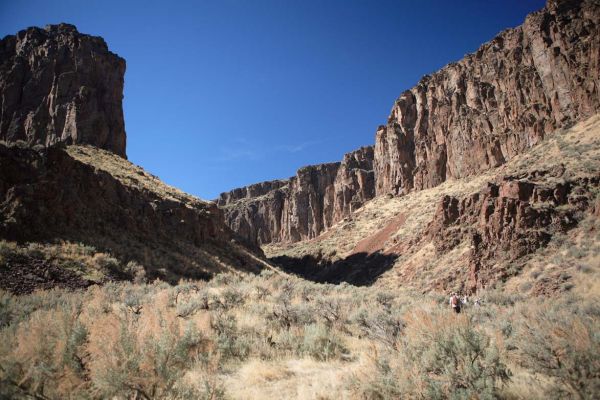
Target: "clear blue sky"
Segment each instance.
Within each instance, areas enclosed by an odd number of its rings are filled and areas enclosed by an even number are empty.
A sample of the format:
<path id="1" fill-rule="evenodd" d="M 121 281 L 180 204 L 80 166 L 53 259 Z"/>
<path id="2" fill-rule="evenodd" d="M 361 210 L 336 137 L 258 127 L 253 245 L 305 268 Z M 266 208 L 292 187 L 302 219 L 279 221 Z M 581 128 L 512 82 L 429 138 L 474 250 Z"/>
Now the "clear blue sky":
<path id="1" fill-rule="evenodd" d="M 222 191 L 261 181 L 292 176 L 303 165 L 341 160 L 344 153 L 364 145 L 373 144 L 376 127 L 385 122 L 394 100 L 402 91 L 411 87 L 425 74 L 430 73 L 474 50 L 505 28 L 520 25 L 527 13 L 544 7 L 542 0 L 476 0 L 462 1 L 274 0 L 166 1 L 0 0 L 0 36 L 12 34 L 29 26 L 43 26 L 49 23 L 67 22 L 76 25 L 81 32 L 104 37 L 111 50 L 126 59 L 124 110 L 128 137 L 127 152 L 130 160 L 175 186 L 202 198 L 213 199 Z"/>

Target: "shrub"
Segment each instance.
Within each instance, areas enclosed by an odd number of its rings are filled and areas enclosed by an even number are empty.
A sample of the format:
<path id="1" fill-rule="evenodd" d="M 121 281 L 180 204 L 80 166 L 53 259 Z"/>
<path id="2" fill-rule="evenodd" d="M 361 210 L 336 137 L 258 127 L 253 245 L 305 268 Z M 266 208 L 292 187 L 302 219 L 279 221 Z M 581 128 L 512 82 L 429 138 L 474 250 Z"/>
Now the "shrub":
<path id="1" fill-rule="evenodd" d="M 539 309 L 527 310 L 519 320 L 513 344 L 518 348 L 518 359 L 521 365 L 535 372 L 555 378 L 560 385 L 549 389 L 549 394 L 554 394 L 560 397 L 573 396 L 580 398 L 594 398 L 600 391 L 600 319 L 597 314 L 586 314 L 577 309 L 563 305 L 556 307 L 542 305 Z"/>
<path id="2" fill-rule="evenodd" d="M 181 380 L 187 370 L 201 358 L 206 356 L 204 343 L 206 339 L 191 323 L 184 330 L 180 330 L 177 321 L 155 308 L 142 311 L 140 318 L 131 318 L 126 315 L 119 317 L 111 314 L 94 321 L 89 340 L 89 374 L 95 389 L 101 397 L 124 397 L 161 398 L 176 393 L 175 385 Z"/>
<path id="3" fill-rule="evenodd" d="M 363 335 L 379 342 L 392 348 L 397 349 L 397 341 L 405 325 L 399 313 L 381 312 L 374 312 L 370 313 L 367 309 L 362 309 L 354 318 L 354 322 L 358 327 Z"/>
<path id="4" fill-rule="evenodd" d="M 500 387 L 510 379 L 510 372 L 502 361 L 497 347 L 491 343 L 490 337 L 475 326 L 471 319 L 465 315 L 457 316 L 437 311 L 417 311 L 409 319 L 405 334 L 402 338 L 402 347 L 400 353 L 400 361 L 395 372 L 399 381 L 399 390 L 406 395 L 423 398 L 494 398 L 498 396 Z"/>
<path id="5" fill-rule="evenodd" d="M 114 273 L 118 274 L 123 272 L 118 260 L 105 253 L 98 253 L 93 256 L 92 261 L 95 267 L 101 271 L 105 273 Z"/>
<path id="6" fill-rule="evenodd" d="M 134 261 L 129 261 L 126 266 L 125 270 L 128 275 L 132 277 L 134 284 L 142 284 L 147 282 L 146 273 L 144 266 Z"/>
<path id="7" fill-rule="evenodd" d="M 0 359 L 0 381 L 5 385 L 10 386 L 13 393 L 19 393 L 38 398 L 59 398 L 71 395 L 78 397 L 77 393 L 86 387 L 83 360 L 85 356 L 83 349 L 87 336 L 87 330 L 78 320 L 79 311 L 70 307 L 65 308 L 50 311 L 40 310 L 34 312 L 28 320 L 14 329 L 3 330 L 0 338 L 6 347 L 1 348 Z"/>
<path id="8" fill-rule="evenodd" d="M 339 358 L 348 354 L 348 352 L 341 339 L 333 330 L 322 324 L 311 324 L 305 328 L 303 344 L 302 345 L 302 352 L 317 360 L 324 361 Z"/>
<path id="9" fill-rule="evenodd" d="M 231 315 L 217 315 L 212 322 L 212 328 L 217 332 L 217 338 L 216 342 L 219 353 L 222 359 L 229 359 L 233 358 L 243 360 L 248 357 L 250 350 L 250 344 L 246 337 L 242 336 L 237 327 L 237 320 Z"/>
<path id="10" fill-rule="evenodd" d="M 242 292 L 234 288 L 228 287 L 223 291 L 222 296 L 222 304 L 225 309 L 229 309 L 233 308 L 238 307 L 244 304 L 245 300 L 244 296 Z"/>
<path id="11" fill-rule="evenodd" d="M 448 336 L 438 337 L 431 349 L 425 349 L 425 352 L 417 351 L 418 356 L 425 356 L 422 360 L 424 373 L 433 373 L 432 377 L 427 379 L 427 391 L 434 397 L 447 396 L 469 398 L 477 394 L 482 397 L 492 398 L 497 396 L 498 382 L 507 382 L 510 375 L 505 365 L 500 361 L 499 354 L 496 348 L 490 345 L 490 338 L 466 325 L 466 327 L 460 327 Z"/>

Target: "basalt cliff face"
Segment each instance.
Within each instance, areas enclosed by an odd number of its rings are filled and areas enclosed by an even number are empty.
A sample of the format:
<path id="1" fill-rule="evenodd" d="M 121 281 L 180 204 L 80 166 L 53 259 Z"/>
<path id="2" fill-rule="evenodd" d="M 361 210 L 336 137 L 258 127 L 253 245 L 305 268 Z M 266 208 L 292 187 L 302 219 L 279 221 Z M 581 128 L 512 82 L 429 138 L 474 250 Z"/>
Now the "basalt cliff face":
<path id="1" fill-rule="evenodd" d="M 180 278 L 205 278 L 216 272 L 227 270 L 226 266 L 249 270 L 259 270 L 258 265 L 242 247 L 231 242 L 234 236 L 224 223 L 222 213 L 214 203 L 203 201 L 164 184 L 157 178 L 112 153 L 89 146 L 55 146 L 33 149 L 25 146 L 0 144 L 0 239 L 21 242 L 52 242 L 59 240 L 87 244 L 106 251 L 125 261 L 133 260 L 145 266 L 149 277 L 176 281 Z"/>
<path id="2" fill-rule="evenodd" d="M 224 206 L 227 222 L 232 229 L 255 243 L 297 241 L 312 238 L 342 219 L 373 197 L 384 195 L 402 195 L 412 191 L 434 187 L 449 179 L 470 176 L 501 165 L 544 139 L 545 135 L 559 128 L 567 127 L 600 110 L 600 5 L 594 1 L 549 0 L 545 8 L 528 16 L 522 26 L 504 31 L 473 53 L 433 74 L 426 76 L 413 88 L 403 93 L 394 104 L 386 125 L 379 127 L 376 133 L 374 150 L 363 150 L 347 155 L 335 174 L 330 167 L 309 167 L 311 184 L 305 184 L 301 175 L 288 181 L 278 181 L 252 186 L 221 195 L 219 205 Z"/>
<path id="3" fill-rule="evenodd" d="M 296 176 L 286 180 L 279 180 L 261 183 L 223 193 L 217 201 L 224 211 L 227 224 L 236 232 L 256 244 L 304 240 L 313 238 L 357 209 L 374 195 L 373 147 L 364 147 L 353 152 L 346 154 L 342 162 L 316 165 L 304 167 L 298 170 Z"/>
<path id="4" fill-rule="evenodd" d="M 102 148 L 124 157 L 126 153 L 126 138 L 122 106 L 125 65 L 125 60 L 109 51 L 104 39 L 79 33 L 74 26 L 66 24 L 50 25 L 43 29 L 32 27 L 0 40 L 0 91 L 1 95 L 0 116 L 0 139 L 7 141 L 23 140 L 30 144 L 40 144 L 46 146 L 59 142 L 71 144 L 87 144 Z"/>
<path id="5" fill-rule="evenodd" d="M 528 16 L 523 25 L 503 32 L 475 52 L 429 76 L 425 76 L 415 87 L 403 93 L 394 105 L 387 124 L 379 128 L 376 135 L 375 156 L 376 194 L 399 194 L 435 186 L 448 179 L 473 175 L 491 167 L 496 167 L 544 139 L 544 135 L 558 128 L 567 126 L 600 110 L 600 14 L 598 2 L 590 1 L 550 0 L 545 8 Z"/>

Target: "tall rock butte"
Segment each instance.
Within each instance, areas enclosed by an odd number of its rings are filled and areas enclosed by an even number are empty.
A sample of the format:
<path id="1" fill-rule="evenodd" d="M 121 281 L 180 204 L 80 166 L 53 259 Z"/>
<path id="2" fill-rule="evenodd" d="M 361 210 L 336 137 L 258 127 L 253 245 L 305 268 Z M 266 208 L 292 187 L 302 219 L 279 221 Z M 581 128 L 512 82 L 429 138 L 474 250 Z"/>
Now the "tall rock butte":
<path id="1" fill-rule="evenodd" d="M 295 241 L 313 238 L 376 195 L 398 195 L 438 185 L 448 179 L 469 176 L 500 165 L 544 139 L 545 135 L 558 128 L 566 127 L 600 110 L 600 3 L 593 0 L 549 0 L 543 9 L 529 15 L 522 26 L 504 31 L 473 53 L 431 75 L 424 76 L 416 86 L 406 91 L 396 100 L 386 124 L 377 129 L 374 149 L 349 153 L 341 164 L 328 164 L 301 168 L 297 176 L 287 181 L 274 181 L 235 190 L 222 194 L 218 202 L 224 209 L 226 221 L 232 229 L 255 243 Z M 347 164 L 353 159 L 361 160 L 357 166 Z"/>
<path id="2" fill-rule="evenodd" d="M 31 144 L 51 145 L 60 142 L 71 144 L 88 144 L 111 151 L 126 158 L 126 137 L 122 107 L 125 66 L 125 60 L 110 51 L 102 38 L 79 33 L 74 26 L 67 24 L 47 25 L 44 29 L 32 27 L 0 40 L 0 139 L 11 142 L 21 140 Z"/>
<path id="3" fill-rule="evenodd" d="M 101 251 L 108 251 L 124 263 L 134 261 L 144 266 L 148 277 L 175 282 L 182 278 L 206 278 L 218 272 L 237 270 L 257 272 L 266 265 L 257 249 L 247 247 L 225 224 L 223 213 L 214 203 L 195 198 L 165 184 L 156 177 L 126 160 L 126 145 L 122 107 L 125 61 L 109 51 L 103 39 L 78 33 L 73 25 L 62 24 L 38 28 L 30 28 L 0 41 L 1 136 L 0 149 L 0 239 L 21 242 L 44 242 L 68 241 L 90 245 Z M 1 269 L 0 280 L 11 270 Z M 39 276 L 35 282 L 44 282 L 47 277 Z"/>

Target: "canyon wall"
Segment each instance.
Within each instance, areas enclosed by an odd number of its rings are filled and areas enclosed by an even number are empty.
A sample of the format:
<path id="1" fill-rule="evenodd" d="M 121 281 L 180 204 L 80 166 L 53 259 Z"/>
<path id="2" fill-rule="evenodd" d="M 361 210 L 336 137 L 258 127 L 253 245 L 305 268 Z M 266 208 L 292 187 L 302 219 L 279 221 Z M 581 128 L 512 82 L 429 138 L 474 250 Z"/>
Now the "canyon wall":
<path id="1" fill-rule="evenodd" d="M 0 139 L 10 142 L 22 140 L 30 144 L 40 144 L 46 146 L 59 142 L 70 144 L 88 144 L 111 151 L 121 156 L 126 157 L 126 138 L 122 106 L 125 65 L 125 60 L 110 52 L 103 38 L 80 34 L 74 26 L 66 24 L 47 25 L 44 29 L 32 27 L 0 40 Z"/>
<path id="2" fill-rule="evenodd" d="M 546 134 L 558 128 L 567 126 L 600 110 L 599 86 L 600 82 L 600 6 L 594 1 L 551 0 L 544 9 L 529 15 L 523 25 L 503 31 L 498 36 L 458 62 L 450 64 L 434 74 L 426 76 L 413 88 L 403 93 L 396 102 L 386 125 L 377 129 L 375 149 L 376 194 L 401 194 L 409 191 L 433 187 L 450 178 L 459 178 L 475 174 L 489 168 L 498 166 L 542 140 Z"/>
<path id="3" fill-rule="evenodd" d="M 125 61 L 109 51 L 103 38 L 80 34 L 73 25 L 61 24 L 28 29 L 0 40 L 0 239 L 21 242 L 55 242 L 68 241 L 90 245 L 101 251 L 108 252 L 124 262 L 135 261 L 143 265 L 150 279 L 158 278 L 176 283 L 180 278 L 206 278 L 218 272 L 237 270 L 258 272 L 263 266 L 258 249 L 249 246 L 226 226 L 222 212 L 214 203 L 203 201 L 164 184 L 157 178 L 126 160 L 126 141 L 122 107 Z M 9 271 L 0 271 L 0 279 Z"/>
<path id="4" fill-rule="evenodd" d="M 220 195 L 219 204 L 224 207 L 227 222 L 232 229 L 255 243 L 306 240 L 319 234 L 376 195 L 401 195 L 410 191 L 433 187 L 448 179 L 469 176 L 500 165 L 544 139 L 545 135 L 558 128 L 566 127 L 600 110 L 600 4 L 592 0 L 549 0 L 545 8 L 529 15 L 521 26 L 503 31 L 495 38 L 461 60 L 425 77 L 413 88 L 405 92 L 396 100 L 386 124 L 377 129 L 374 148 L 364 148 L 346 156 L 335 174 L 331 168 L 310 167 L 310 179 L 305 182 L 302 174 L 287 181 L 274 181 L 239 189 Z"/>
<path id="5" fill-rule="evenodd" d="M 365 202 L 374 196 L 373 147 L 364 147 L 353 152 L 346 154 L 342 162 L 316 165 L 304 167 L 298 170 L 296 176 L 287 179 L 260 183 L 221 194 L 216 203 L 224 209 L 226 222 L 233 230 L 254 244 L 306 240 L 317 236 L 333 224 L 347 216 Z"/>

